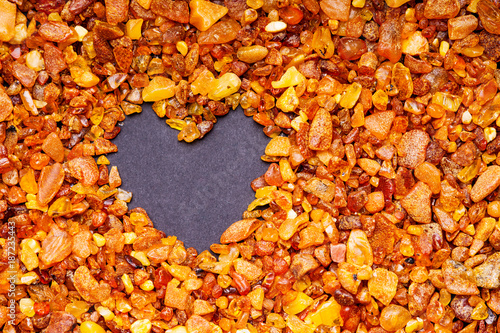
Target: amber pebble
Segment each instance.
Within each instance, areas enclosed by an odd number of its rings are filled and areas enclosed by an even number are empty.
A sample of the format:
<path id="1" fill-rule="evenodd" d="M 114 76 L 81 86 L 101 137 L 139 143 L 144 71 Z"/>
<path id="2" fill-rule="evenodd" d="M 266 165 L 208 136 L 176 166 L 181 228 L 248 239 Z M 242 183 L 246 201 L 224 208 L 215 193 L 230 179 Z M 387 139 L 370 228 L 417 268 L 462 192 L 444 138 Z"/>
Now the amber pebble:
<path id="1" fill-rule="evenodd" d="M 418 182 L 402 200 L 401 198 L 401 204 L 407 212 L 416 222 L 423 223 L 431 223 L 431 199 L 432 193 L 430 189 L 426 184 L 422 182 Z"/>
<path id="2" fill-rule="evenodd" d="M 45 139 L 42 145 L 42 150 L 53 159 L 57 162 L 61 163 L 64 159 L 64 147 L 61 141 L 56 133 L 50 133 Z"/>
<path id="3" fill-rule="evenodd" d="M 401 38 L 402 30 L 402 26 L 397 19 L 389 19 L 384 22 L 380 25 L 379 34 L 378 53 L 394 63 L 398 62 L 401 57 L 402 53 L 402 42 Z"/>
<path id="4" fill-rule="evenodd" d="M 126 20 L 128 16 L 129 4 L 129 0 L 105 0 L 106 15 L 106 19 L 109 24 L 115 25 Z"/>
<path id="5" fill-rule="evenodd" d="M 498 34 L 500 30 L 500 9 L 493 1 L 489 0 L 479 0 L 477 4 L 477 11 L 482 24 L 485 29 L 489 32 L 493 34 Z"/>
<path id="6" fill-rule="evenodd" d="M 386 138 L 390 131 L 393 121 L 395 117 L 395 111 L 385 111 L 383 112 L 378 112 L 371 115 L 365 117 L 365 125 L 364 123 L 365 128 L 379 140 L 383 140 Z"/>
<path id="7" fill-rule="evenodd" d="M 221 236 L 220 240 L 222 244 L 232 243 L 234 242 L 238 242 L 247 238 L 254 231 L 261 226 L 262 222 L 256 219 L 245 219 L 236 222 L 227 228 Z"/>
<path id="8" fill-rule="evenodd" d="M 350 0 L 320 0 L 320 6 L 323 11 L 330 19 L 335 20 L 344 21 L 348 21 L 349 17 L 351 2 Z"/>
<path id="9" fill-rule="evenodd" d="M 59 163 L 52 164 L 54 165 L 44 167 L 41 172 L 38 182 L 38 186 L 39 190 L 37 196 L 37 200 L 40 205 L 43 206 L 47 205 L 55 196 L 59 190 L 64 180 L 64 171 L 62 165 Z"/>
<path id="10" fill-rule="evenodd" d="M 453 294 L 460 295 L 473 295 L 480 294 L 476 284 L 476 280 L 472 270 L 466 267 L 462 263 L 449 259 L 443 263 L 442 268 L 444 279 L 445 284 L 448 291 Z"/>
<path id="11" fill-rule="evenodd" d="M 315 150 L 324 150 L 328 149 L 331 145 L 332 141 L 333 129 L 331 117 L 330 113 L 323 109 L 319 109 L 314 117 L 309 130 L 309 140 L 308 145 L 310 149 Z"/>
<path id="12" fill-rule="evenodd" d="M 184 23 L 189 23 L 189 10 L 188 3 L 184 1 L 176 0 L 152 0 L 150 10 L 155 14 L 165 17 L 173 21 Z"/>
<path id="13" fill-rule="evenodd" d="M 405 308 L 401 306 L 392 304 L 383 309 L 380 315 L 380 326 L 387 331 L 392 332 L 396 331 L 405 327 L 412 317 L 409 311 Z"/>
<path id="14" fill-rule="evenodd" d="M 48 41 L 56 42 L 59 43 L 64 41 L 74 34 L 70 27 L 66 24 L 62 22 L 52 21 L 47 21 L 41 25 L 38 31 L 41 36 Z"/>
<path id="15" fill-rule="evenodd" d="M 9 97 L 5 92 L 3 88 L 0 88 L 0 121 L 4 121 L 11 113 L 13 109 L 12 101 Z"/>
<path id="16" fill-rule="evenodd" d="M 473 15 L 466 15 L 453 18 L 448 20 L 448 34 L 450 39 L 453 40 L 463 39 L 473 32 L 478 26 L 478 19 Z"/>
<path id="17" fill-rule="evenodd" d="M 69 167 L 72 176 L 80 180 L 83 186 L 90 186 L 95 184 L 99 178 L 99 173 L 97 165 L 94 159 L 88 156 L 83 156 L 85 157 L 80 157 L 73 159 L 69 161 Z"/>
<path id="18" fill-rule="evenodd" d="M 389 305 L 396 294 L 397 290 L 398 278 L 396 274 L 387 270 L 383 268 L 378 268 L 373 271 L 373 276 L 368 282 L 368 288 L 370 295 L 376 298 L 385 305 Z"/>
<path id="19" fill-rule="evenodd" d="M 40 261 L 45 265 L 49 266 L 62 261 L 72 252 L 72 238 L 66 231 L 62 230 L 54 224 L 50 227 L 50 231 L 47 236 L 42 242 L 40 251 L 39 256 Z"/>
<path id="20" fill-rule="evenodd" d="M 430 19 L 449 19 L 453 18 L 458 15 L 461 7 L 458 0 L 431 0 L 426 3 L 424 10 L 424 14 L 425 18 Z"/>
<path id="21" fill-rule="evenodd" d="M 397 147 L 398 153 L 398 164 L 408 168 L 413 169 L 421 163 L 425 161 L 427 147 L 430 141 L 429 136 L 427 133 L 421 130 L 413 130 L 405 133 L 402 137 Z"/>
<path id="22" fill-rule="evenodd" d="M 414 173 L 415 177 L 421 181 L 422 181 L 428 185 L 433 193 L 434 194 L 438 194 L 441 189 L 441 176 L 440 172 L 438 168 L 432 164 L 428 162 L 423 162 L 416 167 Z"/>
<path id="23" fill-rule="evenodd" d="M 500 252 L 496 252 L 487 258 L 487 260 L 482 264 L 474 268 L 473 270 L 477 283 L 478 287 L 490 289 L 496 289 L 500 287 Z"/>
<path id="24" fill-rule="evenodd" d="M 340 39 L 338 47 L 338 51 L 339 55 L 342 59 L 351 61 L 359 59 L 361 56 L 367 52 L 367 48 L 366 43 L 364 40 L 357 38 L 353 38 L 345 37 Z"/>
<path id="25" fill-rule="evenodd" d="M 199 34 L 198 38 L 198 42 L 200 45 L 207 44 L 222 44 L 227 43 L 235 39 L 241 27 L 237 21 L 230 19 L 231 20 L 222 21 L 215 24 L 207 30 Z"/>
<path id="26" fill-rule="evenodd" d="M 283 21 L 289 25 L 294 25 L 298 24 L 302 21 L 303 17 L 304 16 L 302 12 L 299 8 L 291 6 L 286 6 L 288 7 L 281 8 L 279 11 L 280 17 Z"/>
<path id="27" fill-rule="evenodd" d="M 206 31 L 220 19 L 227 14 L 228 10 L 226 7 L 213 3 L 209 1 L 199 0 L 190 1 L 189 6 L 191 10 L 190 15 L 190 23 L 195 26 L 198 30 L 202 31 Z"/>
<path id="28" fill-rule="evenodd" d="M 482 200 L 486 197 L 497 188 L 500 184 L 500 166 L 492 165 L 487 168 L 485 172 L 480 175 L 472 188 L 470 195 L 472 200 L 475 202 L 478 202 Z"/>
<path id="29" fill-rule="evenodd" d="M 13 38 L 15 34 L 16 14 L 16 5 L 8 0 L 0 0 L 0 41 L 7 42 Z"/>

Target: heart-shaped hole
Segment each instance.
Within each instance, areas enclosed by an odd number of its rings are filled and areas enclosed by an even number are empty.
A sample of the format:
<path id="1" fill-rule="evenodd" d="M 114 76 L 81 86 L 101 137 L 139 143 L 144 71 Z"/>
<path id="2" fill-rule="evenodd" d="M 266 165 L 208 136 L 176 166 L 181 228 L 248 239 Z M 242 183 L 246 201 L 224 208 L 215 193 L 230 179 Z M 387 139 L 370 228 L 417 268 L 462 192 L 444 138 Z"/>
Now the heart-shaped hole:
<path id="1" fill-rule="evenodd" d="M 254 196 L 249 183 L 267 170 L 268 165 L 259 159 L 269 139 L 262 132 L 262 127 L 246 117 L 241 109 L 234 110 L 227 115 L 218 119 L 217 126 L 202 139 L 189 144 L 177 141 L 177 132 L 165 124 L 165 119 L 159 119 L 151 109 L 151 105 L 144 104 L 142 114 L 132 116 L 124 122 L 122 131 L 113 142 L 118 146 L 119 152 L 110 156 L 111 165 L 117 165 L 123 182 L 122 188 L 133 193 L 133 198 L 128 208 L 141 207 L 147 211 L 156 228 L 185 242 L 186 247 L 195 247 L 199 252 L 208 249 L 211 244 L 219 242 L 220 235 L 235 221 L 239 220 Z"/>

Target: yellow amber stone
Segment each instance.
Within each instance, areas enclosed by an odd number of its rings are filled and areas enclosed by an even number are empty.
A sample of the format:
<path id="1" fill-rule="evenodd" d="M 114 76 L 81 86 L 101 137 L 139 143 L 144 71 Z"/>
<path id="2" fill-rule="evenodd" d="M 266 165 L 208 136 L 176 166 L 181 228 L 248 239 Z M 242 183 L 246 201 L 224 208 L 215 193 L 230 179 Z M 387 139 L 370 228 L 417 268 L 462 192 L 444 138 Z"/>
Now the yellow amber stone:
<path id="1" fill-rule="evenodd" d="M 48 211 L 48 215 L 52 217 L 56 217 L 64 215 L 68 213 L 72 210 L 71 200 L 67 197 L 64 196 L 59 198 L 49 207 Z"/>
<path id="2" fill-rule="evenodd" d="M 39 266 L 39 261 L 35 251 L 30 246 L 24 245 L 19 252 L 19 258 L 23 263 L 28 271 L 31 271 Z"/>
<path id="3" fill-rule="evenodd" d="M 15 34 L 16 12 L 16 4 L 11 2 L 7 0 L 0 0 L 0 41 L 7 42 L 13 38 Z"/>
<path id="4" fill-rule="evenodd" d="M 271 327 L 276 327 L 274 328 L 282 329 L 286 327 L 286 324 L 282 316 L 278 314 L 274 313 L 270 313 L 267 317 L 266 320 L 266 324 Z"/>
<path id="5" fill-rule="evenodd" d="M 345 108 L 349 109 L 354 107 L 361 93 L 362 87 L 359 83 L 355 82 L 347 87 L 340 101 L 340 107 Z"/>
<path id="6" fill-rule="evenodd" d="M 267 186 L 257 189 L 255 196 L 257 198 L 269 197 L 273 191 L 277 190 L 277 187 L 275 186 Z"/>
<path id="7" fill-rule="evenodd" d="M 235 93 L 238 91 L 241 85 L 241 80 L 236 74 L 232 73 L 226 73 L 212 83 L 210 90 L 208 94 L 208 98 L 218 101 Z"/>
<path id="8" fill-rule="evenodd" d="M 373 254 L 372 249 L 365 232 L 359 229 L 351 230 L 347 244 L 346 257 L 346 262 L 359 266 L 365 265 L 370 266 L 373 264 Z"/>
<path id="9" fill-rule="evenodd" d="M 102 155 L 97 159 L 97 164 L 100 165 L 109 165 L 110 163 L 106 156 Z"/>
<path id="10" fill-rule="evenodd" d="M 292 112 L 298 107 L 299 103 L 299 99 L 296 94 L 294 87 L 290 86 L 278 99 L 276 103 L 276 107 L 281 110 L 285 112 Z"/>
<path id="11" fill-rule="evenodd" d="M 257 288 L 255 289 L 247 295 L 248 299 L 249 297 L 253 308 L 257 309 L 258 310 L 262 310 L 263 303 L 264 299 L 264 289 L 262 288 Z"/>
<path id="12" fill-rule="evenodd" d="M 455 112 L 457 111 L 462 101 L 462 97 L 443 92 L 437 92 L 433 95 L 432 99 L 432 103 L 435 103 L 440 105 L 448 111 Z"/>
<path id="13" fill-rule="evenodd" d="M 410 0 L 386 0 L 386 4 L 390 7 L 395 8 L 397 8 L 408 2 Z"/>
<path id="14" fill-rule="evenodd" d="M 38 191 L 38 186 L 35 177 L 33 169 L 30 168 L 26 173 L 21 179 L 20 182 L 20 186 L 22 190 L 30 194 L 36 194 Z"/>
<path id="15" fill-rule="evenodd" d="M 184 120 L 176 119 L 167 119 L 166 122 L 166 124 L 170 126 L 172 128 L 180 131 L 181 130 L 187 125 L 185 121 Z"/>
<path id="16" fill-rule="evenodd" d="M 134 290 L 134 287 L 132 282 L 128 274 L 123 274 L 121 279 L 124 285 L 126 293 L 129 294 Z"/>
<path id="17" fill-rule="evenodd" d="M 189 50 L 187 43 L 184 41 L 180 41 L 176 43 L 176 48 L 179 52 L 180 53 L 185 57 Z"/>
<path id="18" fill-rule="evenodd" d="M 142 29 L 143 19 L 132 19 L 128 21 L 127 22 L 125 26 L 125 34 L 133 40 L 137 40 L 141 38 L 142 34 Z"/>
<path id="19" fill-rule="evenodd" d="M 296 316 L 295 315 L 291 315 L 287 317 L 286 322 L 287 327 L 294 333 L 312 333 L 314 332 L 314 328 L 309 325 L 308 325 L 301 320 Z"/>
<path id="20" fill-rule="evenodd" d="M 193 122 L 188 124 L 179 132 L 178 136 L 178 140 L 180 141 L 184 140 L 186 142 L 192 142 L 197 139 L 202 135 L 196 125 L 197 124 Z"/>
<path id="21" fill-rule="evenodd" d="M 302 292 L 298 292 L 296 298 L 291 302 L 290 303 L 283 306 L 283 310 L 288 314 L 297 314 L 301 312 L 311 305 L 313 303 L 313 299 L 308 296 L 304 293 Z M 286 294 L 290 296 L 290 293 Z"/>
<path id="22" fill-rule="evenodd" d="M 263 59 L 266 57 L 269 51 L 266 47 L 258 45 L 254 45 L 252 46 L 248 46 L 240 47 L 237 52 L 237 55 L 238 59 L 244 62 L 249 63 L 254 63 Z"/>
<path id="23" fill-rule="evenodd" d="M 354 109 L 354 113 L 352 117 L 351 118 L 351 126 L 356 128 L 357 127 L 365 126 L 364 125 L 365 121 L 364 112 L 363 108 L 361 104 L 357 104 L 355 108 Z"/>
<path id="24" fill-rule="evenodd" d="M 149 10 L 152 2 L 152 0 L 137 0 L 137 3 L 141 6 L 147 10 Z"/>
<path id="25" fill-rule="evenodd" d="M 152 79 L 147 87 L 144 88 L 142 94 L 143 100 L 146 102 L 153 102 L 173 97 L 175 94 L 175 85 L 174 81 L 162 76 L 157 76 Z"/>
<path id="26" fill-rule="evenodd" d="M 150 320 L 148 319 L 142 319 L 134 322 L 130 327 L 130 329 L 131 333 L 148 333 L 151 331 L 152 325 Z"/>
<path id="27" fill-rule="evenodd" d="M 458 173 L 457 178 L 463 183 L 467 183 L 473 179 L 477 176 L 481 168 L 481 160 L 477 159 L 469 166 L 465 167 Z"/>
<path id="28" fill-rule="evenodd" d="M 88 303 L 84 301 L 74 301 L 72 302 L 67 304 L 65 307 L 64 311 L 71 314 L 77 318 L 80 318 L 82 314 L 86 313 L 89 309 L 90 307 Z"/>
<path id="29" fill-rule="evenodd" d="M 264 1 L 262 0 L 246 0 L 246 4 L 251 8 L 256 10 L 260 8 L 264 5 Z"/>
<path id="30" fill-rule="evenodd" d="M 228 8 L 216 4 L 209 1 L 203 0 L 192 0 L 189 4 L 190 10 L 190 23 L 194 26 L 201 31 L 206 31 L 220 19 L 228 13 Z"/>
<path id="31" fill-rule="evenodd" d="M 363 8 L 365 5 L 366 1 L 364 0 L 353 0 L 352 2 L 352 6 L 358 8 Z"/>
<path id="32" fill-rule="evenodd" d="M 86 71 L 80 76 L 74 79 L 75 83 L 82 87 L 86 88 L 90 88 L 98 84 L 99 82 L 99 78 L 91 72 L 90 71 Z"/>
<path id="33" fill-rule="evenodd" d="M 260 197 L 262 198 L 258 198 L 251 202 L 247 208 L 247 211 L 251 211 L 255 209 L 256 207 L 260 206 L 264 206 L 269 204 L 273 200 L 269 197 Z"/>
<path id="34" fill-rule="evenodd" d="M 34 306 L 35 302 L 30 298 L 21 298 L 19 301 L 19 309 L 21 312 L 23 314 L 28 317 L 33 317 L 35 314 Z"/>
<path id="35" fill-rule="evenodd" d="M 404 328 L 408 322 L 412 319 L 412 317 L 409 311 L 403 307 L 398 305 L 391 304 L 383 309 L 380 316 L 380 326 L 387 331 L 393 332 L 398 330 Z"/>
<path id="36" fill-rule="evenodd" d="M 280 79 L 281 80 L 271 82 L 272 87 L 276 89 L 279 88 L 286 88 L 298 85 L 299 84 L 306 80 L 305 76 L 299 72 L 295 66 L 290 66 L 286 71 Z"/>
<path id="37" fill-rule="evenodd" d="M 473 13 L 477 13 L 477 5 L 479 1 L 480 0 L 472 0 L 467 8 L 467 10 Z"/>
<path id="38" fill-rule="evenodd" d="M 335 47 L 331 37 L 331 33 L 329 28 L 324 27 L 318 27 L 315 32 L 313 36 L 312 45 L 313 48 L 320 57 L 324 59 L 328 59 L 332 57 L 334 53 Z"/>
<path id="39" fill-rule="evenodd" d="M 484 47 L 480 45 L 476 45 L 476 46 L 463 49 L 460 53 L 468 57 L 478 57 L 482 55 L 484 51 Z"/>
<path id="40" fill-rule="evenodd" d="M 373 104 L 377 109 L 381 110 L 385 110 L 387 109 L 387 105 L 389 101 L 389 97 L 385 91 L 379 89 L 373 94 L 372 99 Z"/>
<path id="41" fill-rule="evenodd" d="M 105 185 L 101 187 L 96 191 L 96 195 L 103 200 L 107 199 L 109 197 L 113 196 L 117 191 L 117 189 L 113 189 L 108 186 L 109 185 Z"/>
<path id="42" fill-rule="evenodd" d="M 102 107 L 96 107 L 94 108 L 93 108 L 90 120 L 95 125 L 99 125 L 101 122 L 104 116 L 104 108 Z"/>
<path id="43" fill-rule="evenodd" d="M 305 318 L 305 322 L 314 326 L 315 327 L 322 325 L 333 326 L 342 326 L 343 322 L 342 318 L 340 314 L 341 307 L 336 301 L 331 298 L 329 301 L 325 302 L 317 308 L 317 310 L 311 313 Z"/>
<path id="44" fill-rule="evenodd" d="M 480 303 L 476 305 L 472 312 L 471 317 L 474 320 L 484 320 L 488 318 L 488 308 L 485 304 L 484 301 L 481 301 Z"/>

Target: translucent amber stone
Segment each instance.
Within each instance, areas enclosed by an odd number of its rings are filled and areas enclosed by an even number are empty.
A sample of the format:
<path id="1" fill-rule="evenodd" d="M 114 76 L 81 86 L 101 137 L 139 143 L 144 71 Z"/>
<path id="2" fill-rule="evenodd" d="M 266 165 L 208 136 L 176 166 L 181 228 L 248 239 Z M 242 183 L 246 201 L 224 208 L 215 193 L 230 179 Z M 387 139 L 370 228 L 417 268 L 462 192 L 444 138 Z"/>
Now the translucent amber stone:
<path id="1" fill-rule="evenodd" d="M 302 292 L 298 292 L 294 300 L 284 306 L 283 309 L 287 314 L 293 314 L 291 315 L 297 314 L 301 312 L 311 305 L 313 303 L 313 299 L 308 296 L 304 293 Z"/>
<path id="2" fill-rule="evenodd" d="M 410 0 L 386 0 L 386 4 L 390 7 L 395 8 L 397 8 L 408 2 Z"/>
<path id="3" fill-rule="evenodd" d="M 132 39 L 133 40 L 137 40 L 141 38 L 142 34 L 142 29 L 143 19 L 132 19 L 126 22 L 125 29 L 126 35 Z"/>
<path id="4" fill-rule="evenodd" d="M 38 191 L 38 186 L 35 179 L 34 170 L 30 168 L 21 179 L 20 182 L 20 186 L 22 190 L 28 193 L 32 194 L 36 194 Z"/>
<path id="5" fill-rule="evenodd" d="M 206 31 L 228 12 L 228 8 L 205 0 L 192 0 L 189 4 L 190 10 L 190 23 L 194 26 L 201 31 Z"/>
<path id="6" fill-rule="evenodd" d="M 71 314 L 77 318 L 80 318 L 82 314 L 86 313 L 89 309 L 90 307 L 88 303 L 84 301 L 74 301 L 66 305 L 65 310 L 67 312 Z"/>
<path id="7" fill-rule="evenodd" d="M 334 326 L 339 326 L 343 325 L 343 320 L 340 313 L 341 307 L 336 301 L 331 298 L 329 301 L 325 302 L 318 307 L 315 311 L 307 315 L 305 319 L 306 323 L 314 325 L 316 327 L 321 325 Z"/>
<path id="8" fill-rule="evenodd" d="M 67 197 L 60 197 L 50 206 L 48 212 L 49 216 L 54 217 L 56 217 L 64 215 L 68 213 L 72 210 L 71 200 Z"/>
<path id="9" fill-rule="evenodd" d="M 16 12 L 16 4 L 12 3 L 7 0 L 0 0 L 0 41 L 7 42 L 13 38 L 15 34 Z"/>
<path id="10" fill-rule="evenodd" d="M 331 37 L 331 33 L 329 29 L 325 27 L 318 27 L 313 36 L 312 45 L 313 48 L 318 54 L 321 58 L 328 59 L 332 57 L 334 53 L 335 47 Z"/>
<path id="11" fill-rule="evenodd" d="M 252 46 L 240 47 L 237 52 L 237 55 L 238 59 L 244 62 L 249 63 L 254 63 L 263 59 L 267 56 L 268 52 L 269 52 L 267 48 L 259 45 L 254 45 Z"/>
<path id="12" fill-rule="evenodd" d="M 432 103 L 438 104 L 444 108 L 448 111 L 455 112 L 457 111 L 461 103 L 461 98 L 462 97 L 443 92 L 437 92 L 433 95 L 432 99 Z"/>
<path id="13" fill-rule="evenodd" d="M 208 95 L 209 98 L 217 101 L 221 99 L 229 96 L 237 92 L 241 85 L 241 81 L 239 77 L 233 73 L 226 73 L 212 83 L 212 85 Z"/>
<path id="14" fill-rule="evenodd" d="M 294 87 L 290 86 L 278 99 L 276 103 L 276 107 L 281 110 L 285 112 L 292 112 L 296 109 L 299 104 L 299 99 L 296 94 Z"/>
<path id="15" fill-rule="evenodd" d="M 387 331 L 392 332 L 396 331 L 405 327 L 407 323 L 411 320 L 412 317 L 409 311 L 403 307 L 398 305 L 391 304 L 383 309 L 380 316 L 380 325 Z"/>
<path id="16" fill-rule="evenodd" d="M 342 96 L 342 97 L 340 101 L 340 106 L 348 109 L 353 108 L 358 100 L 361 93 L 362 87 L 359 83 L 356 82 L 347 87 L 347 88 Z"/>
<path id="17" fill-rule="evenodd" d="M 371 246 L 364 231 L 357 229 L 351 231 L 347 244 L 347 249 L 346 256 L 347 262 L 356 265 L 360 266 L 364 265 L 371 266 L 373 263 L 373 254 Z"/>
<path id="18" fill-rule="evenodd" d="M 205 96 L 206 95 L 210 92 L 212 86 L 215 79 L 213 73 L 206 69 L 202 72 L 201 72 L 194 82 L 191 83 L 191 89 L 194 95 L 195 94 L 200 94 Z"/>
<path id="19" fill-rule="evenodd" d="M 279 88 L 286 88 L 298 85 L 306 80 L 305 76 L 299 72 L 295 66 L 290 66 L 287 70 L 282 76 L 279 81 L 274 81 L 271 83 L 272 87 L 276 89 Z"/>
<path id="20" fill-rule="evenodd" d="M 457 175 L 457 178 L 463 183 L 467 183 L 469 182 L 477 176 L 481 168 L 481 160 L 477 158 L 472 164 L 468 166 L 463 168 Z"/>
<path id="21" fill-rule="evenodd" d="M 414 55 L 418 55 L 424 53 L 429 52 L 429 46 L 427 38 L 422 35 L 421 31 L 416 31 L 407 38 L 402 41 L 402 52 L 405 54 Z"/>
<path id="22" fill-rule="evenodd" d="M 142 97 L 145 102 L 153 102 L 173 97 L 175 94 L 175 83 L 171 80 L 165 77 L 161 76 L 157 76 L 152 79 L 147 87 L 143 88 Z"/>
<path id="23" fill-rule="evenodd" d="M 187 142 L 191 142 L 197 139 L 201 136 L 201 134 L 197 127 L 195 123 L 191 123 L 182 128 L 178 135 L 178 140 L 181 141 L 183 140 Z"/>
<path id="24" fill-rule="evenodd" d="M 410 98 L 413 92 L 413 81 L 411 75 L 410 70 L 402 64 L 398 62 L 393 66 L 392 71 L 392 77 L 391 81 L 394 86 L 398 88 L 398 98 L 402 100 L 406 100 L 406 99 Z"/>

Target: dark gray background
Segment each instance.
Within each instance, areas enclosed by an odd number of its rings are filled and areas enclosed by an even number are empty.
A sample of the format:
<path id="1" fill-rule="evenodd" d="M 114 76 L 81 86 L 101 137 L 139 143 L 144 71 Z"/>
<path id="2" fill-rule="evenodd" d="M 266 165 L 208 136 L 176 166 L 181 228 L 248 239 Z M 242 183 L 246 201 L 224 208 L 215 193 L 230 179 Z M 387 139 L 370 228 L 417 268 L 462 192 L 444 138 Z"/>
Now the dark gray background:
<path id="1" fill-rule="evenodd" d="M 165 123 L 166 118 L 158 118 L 151 108 L 151 104 L 144 103 L 142 114 L 128 116 L 123 124 L 121 133 L 113 141 L 118 147 L 118 153 L 108 155 L 111 165 L 117 165 L 122 179 L 122 189 L 133 192 L 133 198 L 128 208 L 139 207 L 146 209 L 155 226 L 169 235 L 174 235 L 184 242 L 187 247 L 194 247 L 200 252 L 209 248 L 211 244 L 219 242 L 220 235 L 232 223 L 241 219 L 242 214 L 255 196 L 249 183 L 267 170 L 268 164 L 261 161 L 261 156 L 269 139 L 264 134 L 261 126 L 245 115 L 240 108 L 230 111 L 225 117 L 220 117 L 212 130 L 202 139 L 192 143 L 178 142 L 177 137 L 178 131 L 171 128 Z"/>

